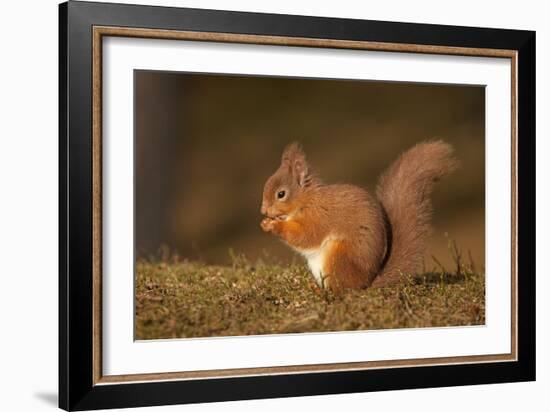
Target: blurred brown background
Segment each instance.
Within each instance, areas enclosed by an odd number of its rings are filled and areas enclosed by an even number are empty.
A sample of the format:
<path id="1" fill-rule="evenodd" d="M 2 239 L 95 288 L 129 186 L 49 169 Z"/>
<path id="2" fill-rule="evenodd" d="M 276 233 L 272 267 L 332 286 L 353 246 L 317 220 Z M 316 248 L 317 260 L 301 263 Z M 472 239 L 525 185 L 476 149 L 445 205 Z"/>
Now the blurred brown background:
<path id="1" fill-rule="evenodd" d="M 260 229 L 260 207 L 263 184 L 278 166 L 282 148 L 293 139 L 301 142 L 312 166 L 326 182 L 344 182 L 359 185 L 373 191 L 379 174 L 402 152 L 421 140 L 440 138 L 452 144 L 462 165 L 459 170 L 439 183 L 434 194 L 434 230 L 425 259 L 427 270 L 436 266 L 430 255 L 435 255 L 446 267 L 452 268 L 445 231 L 467 255 L 469 250 L 478 268 L 484 267 L 484 158 L 485 92 L 483 87 L 413 84 L 380 82 L 234 76 L 135 71 L 136 203 L 136 252 L 138 259 L 157 254 L 160 246 L 164 245 L 184 258 L 199 259 L 212 264 L 228 263 L 230 249 L 253 260 L 266 254 L 284 263 L 299 258 L 286 246 Z"/>

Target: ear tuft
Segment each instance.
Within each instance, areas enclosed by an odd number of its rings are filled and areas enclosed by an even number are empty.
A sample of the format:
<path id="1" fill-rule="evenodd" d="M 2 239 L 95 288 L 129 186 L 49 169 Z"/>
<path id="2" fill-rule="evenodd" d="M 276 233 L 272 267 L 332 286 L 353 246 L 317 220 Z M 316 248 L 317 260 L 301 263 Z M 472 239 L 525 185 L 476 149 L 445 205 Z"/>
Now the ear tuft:
<path id="1" fill-rule="evenodd" d="M 299 142 L 293 142 L 288 144 L 283 151 L 281 162 L 284 164 L 292 164 L 296 158 L 303 158 L 305 161 L 305 155 L 301 146 Z"/>
<path id="2" fill-rule="evenodd" d="M 301 187 L 308 186 L 311 182 L 311 177 L 309 174 L 309 166 L 308 166 L 305 154 L 301 146 L 298 142 L 292 142 L 284 149 L 281 161 L 282 165 L 287 165 L 291 171 L 293 176 Z"/>

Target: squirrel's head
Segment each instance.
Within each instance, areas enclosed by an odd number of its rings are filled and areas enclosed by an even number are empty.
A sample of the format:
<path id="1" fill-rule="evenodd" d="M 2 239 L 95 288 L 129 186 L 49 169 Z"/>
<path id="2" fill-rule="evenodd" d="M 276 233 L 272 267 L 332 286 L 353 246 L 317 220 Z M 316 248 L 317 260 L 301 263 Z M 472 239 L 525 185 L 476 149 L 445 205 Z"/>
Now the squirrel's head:
<path id="1" fill-rule="evenodd" d="M 298 143 L 295 142 L 288 145 L 283 152 L 280 166 L 277 170 L 267 181 L 264 187 L 261 209 L 261 213 L 270 218 L 284 218 L 289 215 L 299 207 L 299 199 L 313 184 L 314 178 L 310 171 L 305 155 L 301 147 Z"/>

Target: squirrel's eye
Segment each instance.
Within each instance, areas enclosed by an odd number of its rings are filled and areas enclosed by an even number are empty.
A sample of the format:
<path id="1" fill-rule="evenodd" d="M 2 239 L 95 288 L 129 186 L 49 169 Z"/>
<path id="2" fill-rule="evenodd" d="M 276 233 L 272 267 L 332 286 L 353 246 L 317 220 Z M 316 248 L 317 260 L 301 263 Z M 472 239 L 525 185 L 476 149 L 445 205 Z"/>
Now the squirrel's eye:
<path id="1" fill-rule="evenodd" d="M 285 195 L 287 193 L 283 190 L 282 190 L 277 193 L 277 197 L 278 199 L 282 199 Z"/>

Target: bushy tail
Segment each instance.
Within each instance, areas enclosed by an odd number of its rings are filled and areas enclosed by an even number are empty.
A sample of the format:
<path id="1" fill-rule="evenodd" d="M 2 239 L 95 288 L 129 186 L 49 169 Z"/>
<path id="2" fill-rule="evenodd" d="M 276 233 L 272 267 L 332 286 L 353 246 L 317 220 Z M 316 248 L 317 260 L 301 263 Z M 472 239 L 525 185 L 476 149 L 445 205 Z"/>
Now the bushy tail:
<path id="1" fill-rule="evenodd" d="M 453 150 L 451 146 L 441 141 L 420 143 L 401 155 L 380 178 L 376 193 L 385 210 L 388 219 L 389 247 L 385 265 L 381 272 L 374 281 L 372 285 L 376 287 L 384 286 L 398 282 L 403 274 L 415 274 L 419 267 L 425 248 L 425 242 L 431 231 L 430 223 L 432 210 L 430 195 L 435 182 L 445 175 L 453 171 L 458 166 L 458 162 L 453 156 Z"/>

